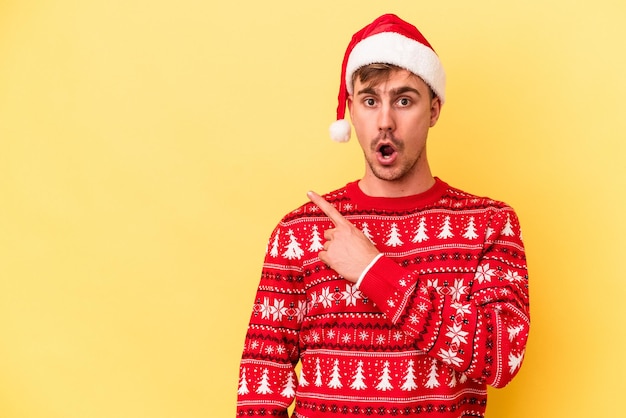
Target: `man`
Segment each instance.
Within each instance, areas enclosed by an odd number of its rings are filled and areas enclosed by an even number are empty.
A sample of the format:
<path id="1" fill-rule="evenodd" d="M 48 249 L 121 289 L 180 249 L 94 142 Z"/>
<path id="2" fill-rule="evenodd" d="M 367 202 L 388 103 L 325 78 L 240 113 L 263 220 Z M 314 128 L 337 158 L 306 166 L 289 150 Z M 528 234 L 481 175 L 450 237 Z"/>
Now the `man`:
<path id="1" fill-rule="evenodd" d="M 393 15 L 383 15 L 354 35 L 344 58 L 337 116 L 342 119 L 347 105 L 366 163 L 364 177 L 322 197 L 309 191 L 310 202 L 285 216 L 271 235 L 241 360 L 237 410 L 238 416 L 287 416 L 287 409 L 295 399 L 294 418 L 371 416 L 482 417 L 486 411 L 487 385 L 500 388 L 508 383 L 520 369 L 529 330 L 528 277 L 518 218 L 507 204 L 459 191 L 432 175 L 427 159 L 426 142 L 429 129 L 436 124 L 444 101 L 445 75 L 435 51 L 416 28 Z M 332 138 L 343 141 L 349 139 L 349 124 L 340 120 L 331 127 Z M 300 362 L 299 378 L 294 369 Z"/>

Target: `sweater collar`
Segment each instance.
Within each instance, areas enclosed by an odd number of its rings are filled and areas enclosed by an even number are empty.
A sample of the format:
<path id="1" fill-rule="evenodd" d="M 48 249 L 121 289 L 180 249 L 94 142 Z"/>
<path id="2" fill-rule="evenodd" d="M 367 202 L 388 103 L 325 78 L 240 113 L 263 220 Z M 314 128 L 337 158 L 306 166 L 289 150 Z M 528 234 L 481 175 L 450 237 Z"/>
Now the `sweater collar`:
<path id="1" fill-rule="evenodd" d="M 402 210 L 420 208 L 432 205 L 441 199 L 448 188 L 448 184 L 435 176 L 435 184 L 429 189 L 422 193 L 408 196 L 390 198 L 388 197 L 376 197 L 366 195 L 360 188 L 357 180 L 346 185 L 347 196 L 353 201 L 360 210 L 369 209 L 384 211 Z"/>

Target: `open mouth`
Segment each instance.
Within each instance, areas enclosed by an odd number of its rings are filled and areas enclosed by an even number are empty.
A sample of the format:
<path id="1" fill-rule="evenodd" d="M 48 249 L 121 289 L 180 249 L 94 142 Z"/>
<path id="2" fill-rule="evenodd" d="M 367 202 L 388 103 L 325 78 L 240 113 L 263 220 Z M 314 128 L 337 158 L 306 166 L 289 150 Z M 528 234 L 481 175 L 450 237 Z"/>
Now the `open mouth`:
<path id="1" fill-rule="evenodd" d="M 389 159 L 394 155 L 396 151 L 394 147 L 392 145 L 388 144 L 381 144 L 378 148 L 377 152 L 381 155 L 383 159 Z"/>

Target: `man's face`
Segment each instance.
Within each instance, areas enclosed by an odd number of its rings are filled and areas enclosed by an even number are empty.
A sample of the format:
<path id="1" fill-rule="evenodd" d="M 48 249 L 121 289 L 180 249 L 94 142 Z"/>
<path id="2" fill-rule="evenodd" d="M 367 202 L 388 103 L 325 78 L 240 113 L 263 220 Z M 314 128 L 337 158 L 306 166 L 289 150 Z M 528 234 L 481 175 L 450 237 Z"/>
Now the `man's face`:
<path id="1" fill-rule="evenodd" d="M 425 150 L 428 131 L 437 122 L 441 105 L 438 98 L 431 99 L 429 88 L 422 79 L 406 70 L 397 70 L 390 73 L 388 78 L 376 84 L 368 82 L 362 83 L 357 76 L 353 90 L 354 94 L 347 99 L 353 125 L 367 163 L 366 178 L 374 178 L 385 181 L 400 182 L 417 178 L 427 170 L 430 176 Z"/>

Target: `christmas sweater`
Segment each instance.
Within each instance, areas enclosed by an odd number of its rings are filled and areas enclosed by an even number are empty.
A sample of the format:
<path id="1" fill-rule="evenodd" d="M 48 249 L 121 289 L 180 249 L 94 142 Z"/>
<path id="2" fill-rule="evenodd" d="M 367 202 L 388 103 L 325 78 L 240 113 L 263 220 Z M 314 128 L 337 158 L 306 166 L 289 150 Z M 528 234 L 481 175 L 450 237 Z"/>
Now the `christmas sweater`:
<path id="1" fill-rule="evenodd" d="M 358 288 L 319 260 L 317 253 L 323 248 L 323 231 L 335 227 L 316 205 L 307 203 L 284 217 L 271 234 L 247 333 L 240 368 L 237 408 L 237 416 L 288 416 L 288 408 L 295 399 L 293 418 L 370 416 L 483 417 L 486 409 L 487 385 L 503 387 L 516 375 L 523 360 L 529 329 L 528 279 L 525 256 L 518 219 L 513 209 L 504 203 L 465 193 L 436 178 L 436 184 L 423 194 L 398 198 L 367 197 L 354 182 L 324 197 L 369 238 L 383 255 L 368 270 Z"/>

